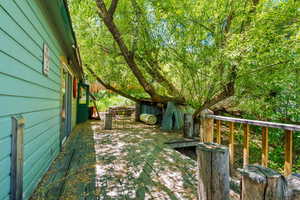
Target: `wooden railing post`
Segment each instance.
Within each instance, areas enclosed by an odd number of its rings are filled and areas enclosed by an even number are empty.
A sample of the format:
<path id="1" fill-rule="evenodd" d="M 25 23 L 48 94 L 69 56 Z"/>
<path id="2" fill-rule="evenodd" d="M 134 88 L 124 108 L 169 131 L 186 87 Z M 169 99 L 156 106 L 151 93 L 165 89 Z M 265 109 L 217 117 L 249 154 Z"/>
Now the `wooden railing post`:
<path id="1" fill-rule="evenodd" d="M 300 198 L 300 174 L 292 173 L 294 174 L 287 176 L 289 177 L 286 177 L 288 184 L 287 182 L 288 187 L 287 198 L 289 200 L 299 200 Z"/>
<path id="2" fill-rule="evenodd" d="M 193 135 L 196 137 L 199 137 L 200 135 L 200 120 L 201 119 L 197 118 L 193 120 L 193 133 L 194 131 Z"/>
<path id="3" fill-rule="evenodd" d="M 230 169 L 231 174 L 232 174 L 234 162 L 234 140 L 235 142 L 234 137 L 234 124 L 233 122 L 229 122 L 229 149 Z"/>
<path id="4" fill-rule="evenodd" d="M 202 111 L 200 117 L 201 115 L 200 130 L 200 141 L 203 142 L 213 142 L 214 123 L 214 119 L 205 117 L 208 115 L 213 114 L 212 110 L 206 109 Z"/>
<path id="5" fill-rule="evenodd" d="M 112 130 L 112 114 L 110 113 L 106 113 L 105 116 L 104 125 L 104 129 L 107 130 Z"/>
<path id="6" fill-rule="evenodd" d="M 229 146 L 230 166 L 231 174 L 233 169 L 234 161 L 234 123 L 239 123 L 243 124 L 244 133 L 243 142 L 243 166 L 248 165 L 249 161 L 249 151 L 250 131 L 249 129 L 250 125 L 258 126 L 263 127 L 262 136 L 262 166 L 267 167 L 268 165 L 268 150 L 269 152 L 268 143 L 268 128 L 276 128 L 285 130 L 285 156 L 284 173 L 286 177 L 292 173 L 293 149 L 293 131 L 300 131 L 300 125 L 279 123 L 263 121 L 237 118 L 221 116 L 211 114 L 206 109 L 201 116 L 201 120 L 202 124 L 200 128 L 201 128 L 200 141 L 209 141 L 209 142 L 213 140 L 213 133 L 212 128 L 213 120 L 211 119 L 217 120 L 216 125 L 217 143 L 221 143 L 220 131 L 221 133 L 221 122 L 219 121 L 229 122 Z"/>
<path id="7" fill-rule="evenodd" d="M 184 137 L 189 138 L 193 138 L 194 136 L 194 130 L 193 115 L 188 113 L 185 113 L 184 116 L 184 127 L 183 129 Z"/>
<path id="8" fill-rule="evenodd" d="M 141 103 L 140 102 L 136 102 L 135 107 L 135 120 L 136 122 L 140 122 L 141 107 Z"/>
<path id="9" fill-rule="evenodd" d="M 12 132 L 11 153 L 11 183 L 10 181 L 11 187 L 11 199 L 16 200 L 22 200 L 23 198 L 23 176 L 24 154 L 24 131 L 25 119 L 21 116 L 13 116 L 12 119 Z"/>
<path id="10" fill-rule="evenodd" d="M 217 134 L 216 138 L 216 142 L 217 144 L 221 144 L 221 121 L 220 120 L 216 120 L 216 134 Z"/>
<path id="11" fill-rule="evenodd" d="M 197 146 L 197 152 L 198 174 L 198 199 L 205 200 L 229 200 L 229 193 L 230 189 L 229 182 L 229 163 L 228 148 L 224 146 L 211 143 L 202 143 Z"/>
<path id="12" fill-rule="evenodd" d="M 244 130 L 243 145 L 243 165 L 244 167 L 248 165 L 249 163 L 249 143 L 250 137 L 249 124 L 244 124 L 243 126 Z"/>
<path id="13" fill-rule="evenodd" d="M 289 176 L 291 174 L 292 170 L 292 159 L 293 137 L 293 132 L 289 130 L 286 130 L 285 133 L 285 157 L 284 174 L 285 176 Z"/>
<path id="14" fill-rule="evenodd" d="M 240 170 L 242 177 L 242 185 L 241 200 L 285 200 L 286 198 L 287 186 L 287 182 L 283 176 L 275 171 L 267 168 L 262 167 L 258 165 L 247 165 L 244 169 Z"/>
<path id="15" fill-rule="evenodd" d="M 268 127 L 263 127 L 262 130 L 262 160 L 261 162 L 263 167 L 268 167 L 268 155 L 269 151 L 268 140 L 269 130 L 268 132 Z"/>

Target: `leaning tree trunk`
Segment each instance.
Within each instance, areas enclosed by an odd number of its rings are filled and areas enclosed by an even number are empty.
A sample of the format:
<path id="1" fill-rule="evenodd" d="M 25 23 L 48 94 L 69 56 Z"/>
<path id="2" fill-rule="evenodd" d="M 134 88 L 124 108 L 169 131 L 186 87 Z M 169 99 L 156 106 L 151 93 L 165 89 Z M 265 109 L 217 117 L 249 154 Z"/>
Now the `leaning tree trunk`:
<path id="1" fill-rule="evenodd" d="M 129 51 L 126 45 L 121 36 L 121 34 L 115 24 L 113 20 L 113 19 L 112 15 L 108 13 L 107 9 L 103 0 L 96 0 L 96 3 L 99 10 L 99 14 L 100 16 L 111 33 L 114 39 L 118 45 L 123 56 L 126 62 L 140 84 L 144 89 L 151 97 L 155 97 L 157 96 L 155 92 L 154 87 L 150 84 L 147 81 L 140 70 L 138 68 L 134 60 L 133 56 Z"/>
<path id="2" fill-rule="evenodd" d="M 134 75 L 137 79 L 140 85 L 143 87 L 144 91 L 150 95 L 153 102 L 160 102 L 165 103 L 169 101 L 175 101 L 173 102 L 184 104 L 185 100 L 182 98 L 178 97 L 174 97 L 162 96 L 158 94 L 152 84 L 149 83 L 144 76 L 141 71 L 136 64 L 134 56 L 132 52 L 130 52 L 123 39 L 122 38 L 121 34 L 113 20 L 113 19 L 112 15 L 108 12 L 105 4 L 103 0 L 96 0 L 96 2 L 98 9 L 98 13 L 100 17 L 101 18 L 102 18 L 104 23 L 112 35 L 115 41 L 118 45 L 121 52 L 128 66 Z"/>
<path id="3" fill-rule="evenodd" d="M 104 82 L 90 67 L 86 66 L 86 67 L 91 74 L 95 77 L 98 82 L 106 88 L 106 89 L 111 91 L 122 96 L 135 102 L 140 102 L 140 100 L 126 93 L 111 86 L 111 85 Z"/>

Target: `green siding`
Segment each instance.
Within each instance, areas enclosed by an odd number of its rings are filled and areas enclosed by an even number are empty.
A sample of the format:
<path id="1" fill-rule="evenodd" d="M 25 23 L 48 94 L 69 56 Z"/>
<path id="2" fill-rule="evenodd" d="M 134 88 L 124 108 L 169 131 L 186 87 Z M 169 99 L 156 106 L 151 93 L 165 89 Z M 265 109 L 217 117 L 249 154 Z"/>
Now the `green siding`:
<path id="1" fill-rule="evenodd" d="M 3 199 L 9 198 L 10 185 L 10 181 L 9 177 L 5 177 L 7 178 L 1 180 L 0 185 L 1 189 L 0 198 Z"/>
<path id="2" fill-rule="evenodd" d="M 11 147 L 10 149 L 11 141 L 11 125 L 10 119 L 4 118 L 0 119 L 0 153 L 1 151 L 0 158 L 0 189 L 1 187 L 0 194 L 0 199 L 5 199 L 9 197 L 8 195 L 10 187 L 9 188 L 10 182 L 9 176 L 10 172 L 10 159 Z"/>
<path id="3" fill-rule="evenodd" d="M 60 97 L 61 71 L 60 56 L 64 56 L 63 51 L 58 42 L 45 17 L 34 0 L 2 0 L 0 4 L 0 103 L 1 107 L 0 114 L 0 199 L 9 199 L 10 173 L 11 133 L 11 116 L 18 114 L 22 114 L 25 119 L 24 148 L 24 200 L 28 199 L 34 190 L 40 180 L 59 151 L 60 111 Z M 44 43 L 48 44 L 50 51 L 50 60 L 51 66 L 48 78 L 42 74 L 43 50 Z M 72 119 L 76 118 L 76 102 L 73 98 L 72 115 Z M 72 128 L 76 123 L 72 120 Z"/>

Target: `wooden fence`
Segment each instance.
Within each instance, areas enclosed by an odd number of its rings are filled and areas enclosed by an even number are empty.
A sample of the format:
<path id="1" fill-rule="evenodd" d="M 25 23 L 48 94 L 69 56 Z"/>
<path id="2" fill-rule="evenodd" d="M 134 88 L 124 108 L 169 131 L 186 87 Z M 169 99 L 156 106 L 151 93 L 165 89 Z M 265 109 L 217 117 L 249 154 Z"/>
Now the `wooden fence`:
<path id="1" fill-rule="evenodd" d="M 243 168 L 238 170 L 241 174 L 240 182 L 238 184 L 240 189 L 238 192 L 241 200 L 300 200 L 300 176 L 296 174 L 292 174 L 293 142 L 293 133 L 300 130 L 300 126 L 295 125 L 269 122 L 228 117 L 215 115 L 209 110 L 205 110 L 201 113 L 200 134 L 200 143 L 197 147 L 198 177 L 198 191 L 199 199 L 206 200 L 230 200 L 230 186 L 229 171 L 233 172 L 233 165 L 235 160 L 234 153 L 235 134 L 234 136 L 235 123 L 243 124 Z M 269 128 L 276 128 L 284 130 L 285 138 L 285 152 L 284 175 L 281 174 L 271 169 L 267 168 L 268 164 L 269 144 L 268 138 L 269 134 Z M 262 127 L 262 148 L 261 165 L 249 165 L 250 125 Z M 221 133 L 222 127 L 222 122 L 227 122 L 229 126 L 229 144 L 227 148 L 221 145 L 222 140 Z M 214 134 L 215 132 L 216 143 L 214 143 Z M 216 123 L 216 128 L 213 127 Z"/>
<path id="2" fill-rule="evenodd" d="M 243 124 L 243 167 L 247 166 L 249 163 L 249 152 L 250 130 L 250 125 L 262 127 L 262 154 L 261 165 L 266 168 L 268 165 L 269 144 L 268 140 L 269 134 L 269 128 L 276 128 L 284 130 L 285 138 L 285 152 L 284 175 L 287 176 L 292 173 L 293 143 L 293 132 L 300 131 L 300 125 L 295 125 L 287 124 L 253 120 L 244 119 L 228 117 L 221 116 L 215 115 L 209 110 L 204 110 L 201 114 L 200 139 L 204 142 L 213 142 L 214 132 L 216 132 L 216 143 L 221 144 L 221 121 L 229 123 L 229 157 L 230 166 L 232 167 L 235 159 L 234 156 L 234 142 L 235 138 L 234 135 L 234 131 L 235 123 Z M 214 131 L 214 119 L 216 122 L 216 131 Z"/>

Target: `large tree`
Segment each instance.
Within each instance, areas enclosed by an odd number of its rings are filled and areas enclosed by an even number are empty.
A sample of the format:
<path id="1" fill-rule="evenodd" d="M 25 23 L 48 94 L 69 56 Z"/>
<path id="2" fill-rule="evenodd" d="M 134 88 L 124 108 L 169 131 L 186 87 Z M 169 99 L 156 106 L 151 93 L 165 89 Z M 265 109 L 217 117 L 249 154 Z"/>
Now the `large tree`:
<path id="1" fill-rule="evenodd" d="M 194 117 L 197 117 L 200 111 L 220 104 L 226 99 L 233 96 L 246 104 L 251 97 L 262 93 L 265 98 L 277 87 L 263 85 L 269 80 L 284 87 L 281 81 L 287 78 L 292 79 L 295 83 L 297 69 L 299 69 L 299 1 L 295 1 L 221 0 L 210 1 L 200 0 L 126 0 L 112 0 L 108 1 L 100 0 L 69 0 L 84 63 L 88 66 L 94 77 L 109 89 L 135 101 L 146 99 L 155 102 L 161 102 L 174 101 L 178 103 L 187 104 L 195 108 Z"/>

